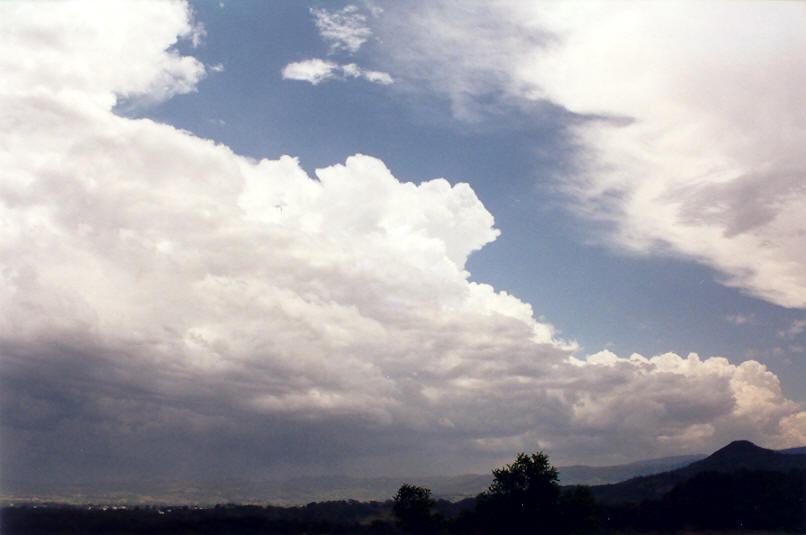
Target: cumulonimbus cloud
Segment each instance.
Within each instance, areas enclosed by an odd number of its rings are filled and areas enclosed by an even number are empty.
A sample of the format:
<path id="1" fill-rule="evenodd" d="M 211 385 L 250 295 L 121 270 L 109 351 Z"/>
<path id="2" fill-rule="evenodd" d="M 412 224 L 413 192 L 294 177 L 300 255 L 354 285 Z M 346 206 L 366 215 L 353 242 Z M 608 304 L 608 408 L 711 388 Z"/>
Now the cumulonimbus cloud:
<path id="1" fill-rule="evenodd" d="M 559 460 L 573 460 L 595 449 L 600 459 L 717 446 L 739 434 L 772 446 L 801 444 L 806 436 L 803 411 L 781 394 L 776 376 L 757 363 L 669 355 L 622 359 L 605 352 L 584 362 L 571 359 L 575 346 L 556 337 L 550 325 L 535 320 L 531 305 L 487 285 L 468 281 L 466 258 L 498 237 L 493 218 L 468 185 L 435 178 L 418 184 L 401 182 L 376 158 L 356 154 L 309 177 L 292 156 L 256 161 L 167 125 L 113 114 L 117 95 L 161 97 L 192 90 L 204 70 L 200 63 L 170 50 L 177 37 L 192 32 L 186 3 L 119 1 L 100 11 L 96 2 L 0 4 L 0 56 L 7 78 L 0 90 L 0 234 L 0 343 L 4 477 L 85 478 L 214 473 L 255 475 L 281 469 L 323 471 L 362 465 L 364 471 L 446 470 L 482 470 L 517 449 L 552 448 Z"/>

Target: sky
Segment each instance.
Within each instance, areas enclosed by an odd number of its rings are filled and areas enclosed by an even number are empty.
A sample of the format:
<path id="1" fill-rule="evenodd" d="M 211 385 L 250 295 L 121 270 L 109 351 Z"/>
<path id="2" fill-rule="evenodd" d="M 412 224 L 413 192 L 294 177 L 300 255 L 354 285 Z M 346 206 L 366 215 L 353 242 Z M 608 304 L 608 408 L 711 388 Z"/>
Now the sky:
<path id="1" fill-rule="evenodd" d="M 740 438 L 774 449 L 806 445 L 806 194 L 806 103 L 800 95 L 806 81 L 806 4 L 794 2 L 553 2 L 136 0 L 33 2 L 0 2 L 0 467 L 3 479 L 41 482 L 289 477 L 315 474 L 402 475 L 485 473 L 523 451 L 545 450 L 554 464 L 612 464 L 668 455 L 709 452 Z"/>

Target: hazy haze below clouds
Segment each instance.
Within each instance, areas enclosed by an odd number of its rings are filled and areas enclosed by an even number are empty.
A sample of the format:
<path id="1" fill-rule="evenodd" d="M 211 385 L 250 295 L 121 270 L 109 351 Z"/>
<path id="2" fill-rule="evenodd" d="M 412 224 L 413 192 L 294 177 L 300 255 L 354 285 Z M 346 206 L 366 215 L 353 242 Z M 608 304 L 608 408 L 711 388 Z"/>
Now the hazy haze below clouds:
<path id="1" fill-rule="evenodd" d="M 6 77 L 0 92 L 0 353 L 2 365 L 2 476 L 46 480 L 122 477 L 315 473 L 353 470 L 363 474 L 485 471 L 522 449 L 547 448 L 556 464 L 595 458 L 601 462 L 713 449 L 740 435 L 773 448 L 806 443 L 806 413 L 781 393 L 778 378 L 759 363 L 668 354 L 647 358 L 601 352 L 584 361 L 573 357 L 575 344 L 558 338 L 549 323 L 535 320 L 531 305 L 484 284 L 469 282 L 466 258 L 497 238 L 494 220 L 468 184 L 426 177 L 418 184 L 399 181 L 376 157 L 358 154 L 308 176 L 292 156 L 257 161 L 237 155 L 227 147 L 155 121 L 119 117 L 112 112 L 118 96 L 154 100 L 193 90 L 205 67 L 171 49 L 177 38 L 198 35 L 182 2 L 117 2 L 5 3 L 0 6 L 0 66 Z"/>

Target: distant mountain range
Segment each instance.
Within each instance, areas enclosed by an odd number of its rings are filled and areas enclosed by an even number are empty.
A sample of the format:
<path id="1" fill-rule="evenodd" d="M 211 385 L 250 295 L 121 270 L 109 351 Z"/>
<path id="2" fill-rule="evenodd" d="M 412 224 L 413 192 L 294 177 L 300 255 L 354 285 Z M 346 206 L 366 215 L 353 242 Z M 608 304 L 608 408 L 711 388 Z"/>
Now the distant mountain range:
<path id="1" fill-rule="evenodd" d="M 402 483 L 407 482 L 430 488 L 435 497 L 456 500 L 475 496 L 488 487 L 492 478 L 490 473 L 453 476 L 363 478 L 346 476 L 301 477 L 283 481 L 249 481 L 235 480 L 202 482 L 176 481 L 150 481 L 110 483 L 105 485 L 74 485 L 58 489 L 41 489 L 23 482 L 2 481 L 0 496 L 4 502 L 32 500 L 69 503 L 157 503 L 180 504 L 251 503 L 272 503 L 278 505 L 291 505 L 322 501 L 351 499 L 365 501 L 390 499 Z M 562 485 L 591 484 L 597 499 L 610 503 L 660 496 L 678 483 L 706 470 L 730 470 L 742 468 L 777 470 L 786 470 L 790 467 L 806 467 L 806 447 L 777 451 L 764 449 L 746 441 L 737 441 L 709 456 L 701 455 L 676 456 L 611 466 L 591 466 L 577 465 L 558 468 Z"/>
<path id="2" fill-rule="evenodd" d="M 599 485 L 620 482 L 634 477 L 654 474 L 675 469 L 705 458 L 706 454 L 686 455 L 660 458 L 635 462 L 627 464 L 607 466 L 597 466 L 575 465 L 557 468 L 560 474 L 560 484 L 565 485 Z"/>
<path id="3" fill-rule="evenodd" d="M 597 500 L 602 503 L 639 502 L 643 500 L 660 498 L 675 486 L 686 481 L 703 472 L 735 472 L 741 470 L 758 470 L 786 472 L 792 469 L 806 470 L 806 446 L 782 451 L 778 451 L 762 448 L 748 441 L 735 441 L 703 459 L 673 470 L 651 475 L 635 477 L 619 483 L 593 486 L 592 490 Z"/>

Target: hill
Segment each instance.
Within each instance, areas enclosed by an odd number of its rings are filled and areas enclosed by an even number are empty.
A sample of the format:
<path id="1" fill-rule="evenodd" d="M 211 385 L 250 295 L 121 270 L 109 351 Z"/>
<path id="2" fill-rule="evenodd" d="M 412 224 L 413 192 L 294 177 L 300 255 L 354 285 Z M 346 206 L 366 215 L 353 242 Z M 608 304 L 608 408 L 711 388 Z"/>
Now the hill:
<path id="1" fill-rule="evenodd" d="M 659 499 L 677 485 L 685 482 L 700 474 L 707 472 L 733 473 L 742 470 L 759 470 L 781 472 L 786 472 L 792 469 L 806 469 L 806 453 L 786 453 L 762 448 L 748 441 L 735 441 L 715 452 L 706 458 L 677 469 L 657 474 L 633 478 L 619 483 L 593 486 L 592 490 L 597 500 L 603 503 L 639 502 L 649 499 Z"/>

